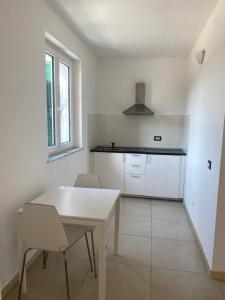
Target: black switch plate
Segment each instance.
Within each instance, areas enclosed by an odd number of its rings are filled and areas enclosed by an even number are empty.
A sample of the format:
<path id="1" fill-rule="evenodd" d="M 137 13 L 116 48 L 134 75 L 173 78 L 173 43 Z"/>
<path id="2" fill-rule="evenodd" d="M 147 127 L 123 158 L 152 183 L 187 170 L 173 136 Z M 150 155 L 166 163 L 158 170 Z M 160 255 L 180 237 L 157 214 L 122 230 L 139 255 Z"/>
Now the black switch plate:
<path id="1" fill-rule="evenodd" d="M 212 161 L 210 160 L 208 160 L 208 169 L 211 170 L 212 168 Z"/>
<path id="2" fill-rule="evenodd" d="M 154 136 L 154 141 L 162 141 L 162 136 Z"/>

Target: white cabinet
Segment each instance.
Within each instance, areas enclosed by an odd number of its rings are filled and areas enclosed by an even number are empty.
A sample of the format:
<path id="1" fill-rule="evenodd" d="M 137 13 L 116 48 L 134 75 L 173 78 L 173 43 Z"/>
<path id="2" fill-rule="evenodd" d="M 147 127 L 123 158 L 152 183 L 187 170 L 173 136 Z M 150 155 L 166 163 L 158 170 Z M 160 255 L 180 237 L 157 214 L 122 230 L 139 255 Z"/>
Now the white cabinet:
<path id="1" fill-rule="evenodd" d="M 138 174 L 125 174 L 125 194 L 132 195 L 145 195 L 145 179 L 146 175 L 144 174 L 136 175 Z"/>
<path id="2" fill-rule="evenodd" d="M 103 188 L 118 189 L 124 194 L 131 195 L 164 198 L 178 199 L 183 198 L 183 194 L 185 171 L 185 156 L 173 155 L 160 155 L 150 154 L 152 155 L 138 154 L 108 153 L 102 152 L 94 152 L 92 156 L 92 171 L 100 177 L 101 183 Z"/>
<path id="3" fill-rule="evenodd" d="M 125 154 L 125 194 L 134 195 L 145 195 L 146 191 L 145 192 L 146 184 L 146 155 L 144 154 Z"/>
<path id="4" fill-rule="evenodd" d="M 99 176 L 101 182 L 102 188 L 115 189 L 119 189 L 123 194 L 124 192 L 124 154 L 122 153 L 112 153 L 94 152 L 93 159 L 93 172 L 97 175 Z"/>
<path id="5" fill-rule="evenodd" d="M 125 154 L 125 159 L 127 164 L 138 164 L 145 165 L 146 163 L 146 155 L 144 154 L 137 154 L 133 153 L 135 154 Z"/>
<path id="6" fill-rule="evenodd" d="M 183 198 L 184 171 L 184 156 L 166 155 L 149 155 L 147 158 L 146 186 L 146 196 L 154 197 L 171 198 Z"/>

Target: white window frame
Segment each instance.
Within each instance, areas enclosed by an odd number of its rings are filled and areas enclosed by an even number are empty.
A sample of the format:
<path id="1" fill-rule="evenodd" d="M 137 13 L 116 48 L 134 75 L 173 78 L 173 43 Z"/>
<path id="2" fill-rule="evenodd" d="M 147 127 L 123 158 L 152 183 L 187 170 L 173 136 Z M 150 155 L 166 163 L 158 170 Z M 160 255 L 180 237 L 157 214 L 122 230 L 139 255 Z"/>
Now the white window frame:
<path id="1" fill-rule="evenodd" d="M 74 74 L 73 66 L 74 64 L 72 59 L 56 46 L 46 44 L 45 54 L 52 56 L 54 60 L 53 69 L 53 79 L 54 77 L 53 86 L 53 99 L 54 103 L 55 133 L 55 146 L 48 147 L 48 151 L 49 155 L 57 154 L 65 151 L 74 147 L 74 108 L 73 101 L 74 97 L 73 80 L 73 72 Z M 59 68 L 61 62 L 69 68 L 69 107 L 70 111 L 69 112 L 70 116 L 69 120 L 70 122 L 69 126 L 70 134 L 70 141 L 65 143 L 61 143 L 61 119 L 60 112 L 61 114 L 60 101 L 60 79 Z"/>

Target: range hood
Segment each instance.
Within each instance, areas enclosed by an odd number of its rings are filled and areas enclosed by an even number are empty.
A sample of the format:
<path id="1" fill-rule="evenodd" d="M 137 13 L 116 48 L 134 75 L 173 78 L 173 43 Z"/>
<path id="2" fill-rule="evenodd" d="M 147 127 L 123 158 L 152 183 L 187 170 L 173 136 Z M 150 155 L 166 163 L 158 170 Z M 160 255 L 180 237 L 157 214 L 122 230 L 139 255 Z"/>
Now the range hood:
<path id="1" fill-rule="evenodd" d="M 124 111 L 123 110 L 123 114 L 128 115 L 154 115 L 154 112 L 149 108 L 145 105 L 145 83 L 141 82 L 137 83 L 136 82 L 135 99 L 135 104 Z"/>

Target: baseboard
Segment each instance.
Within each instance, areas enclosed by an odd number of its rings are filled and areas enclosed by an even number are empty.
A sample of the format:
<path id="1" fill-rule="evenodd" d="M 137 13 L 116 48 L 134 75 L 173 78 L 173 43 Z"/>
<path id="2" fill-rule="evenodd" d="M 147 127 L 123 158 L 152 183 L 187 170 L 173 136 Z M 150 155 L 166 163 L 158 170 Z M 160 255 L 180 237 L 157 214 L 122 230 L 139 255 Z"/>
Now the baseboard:
<path id="1" fill-rule="evenodd" d="M 153 200 L 157 200 L 161 201 L 159 200 L 172 201 L 183 202 L 183 198 L 174 198 L 160 197 L 156 197 L 141 195 L 126 194 L 122 193 L 121 196 L 122 197 L 136 198 L 140 198 Z"/>
<path id="2" fill-rule="evenodd" d="M 18 272 L 6 285 L 2 290 L 2 297 L 4 298 L 15 286 L 18 282 L 19 281 L 19 277 Z M 37 251 L 30 259 L 27 263 L 26 266 L 28 270 L 39 257 L 41 253 L 41 251 Z"/>
<path id="3" fill-rule="evenodd" d="M 211 278 L 217 280 L 225 281 L 225 272 L 223 272 L 211 271 L 210 274 L 211 274 Z"/>
<path id="4" fill-rule="evenodd" d="M 184 207 L 188 217 L 190 225 L 191 225 L 194 235 L 199 247 L 205 263 L 207 268 L 208 274 L 212 275 L 211 274 L 211 272 L 212 272 L 209 265 L 208 261 L 205 254 L 201 243 L 195 228 L 190 216 L 190 215 L 187 208 L 185 204 L 185 202 L 183 202 Z"/>

